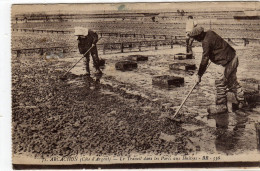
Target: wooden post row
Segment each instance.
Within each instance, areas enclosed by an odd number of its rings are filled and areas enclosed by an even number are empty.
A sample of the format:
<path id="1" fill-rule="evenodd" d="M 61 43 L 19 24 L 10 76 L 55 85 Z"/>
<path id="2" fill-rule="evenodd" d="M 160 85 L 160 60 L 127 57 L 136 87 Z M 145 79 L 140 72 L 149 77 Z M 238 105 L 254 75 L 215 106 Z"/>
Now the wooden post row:
<path id="1" fill-rule="evenodd" d="M 106 45 L 104 42 L 103 47 L 103 53 L 105 56 Z"/>
<path id="2" fill-rule="evenodd" d="M 156 40 L 155 43 L 155 50 L 158 50 L 158 45 Z"/>
<path id="3" fill-rule="evenodd" d="M 122 42 L 121 45 L 121 53 L 123 53 L 124 46 Z"/>

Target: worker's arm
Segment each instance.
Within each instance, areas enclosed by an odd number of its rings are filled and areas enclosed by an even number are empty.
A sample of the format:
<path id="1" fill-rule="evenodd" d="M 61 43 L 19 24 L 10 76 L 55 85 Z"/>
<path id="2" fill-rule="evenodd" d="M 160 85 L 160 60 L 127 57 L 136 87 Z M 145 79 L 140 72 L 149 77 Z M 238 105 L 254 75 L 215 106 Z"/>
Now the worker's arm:
<path id="1" fill-rule="evenodd" d="M 93 36 L 93 43 L 96 45 L 98 41 L 98 34 L 95 32 Z"/>
<path id="2" fill-rule="evenodd" d="M 98 41 L 98 34 L 95 32 L 91 30 L 90 32 L 89 30 L 89 34 L 92 36 L 93 40 L 93 45 L 97 45 L 96 44 Z"/>
<path id="3" fill-rule="evenodd" d="M 208 42 L 204 42 L 202 43 L 203 51 L 202 57 L 198 72 L 197 77 L 196 83 L 197 82 L 198 84 L 201 80 L 201 78 L 205 72 L 209 61 L 210 51 L 210 44 Z"/>
<path id="4" fill-rule="evenodd" d="M 198 23 L 197 22 L 195 19 L 193 22 L 193 27 L 196 27 Z"/>

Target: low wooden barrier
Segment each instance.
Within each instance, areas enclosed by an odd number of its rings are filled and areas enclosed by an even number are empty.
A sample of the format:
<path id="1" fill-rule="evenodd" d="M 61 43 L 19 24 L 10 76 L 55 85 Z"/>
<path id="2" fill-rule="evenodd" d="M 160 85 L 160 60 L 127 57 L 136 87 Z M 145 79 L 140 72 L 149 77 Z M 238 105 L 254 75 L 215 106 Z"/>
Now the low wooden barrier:
<path id="1" fill-rule="evenodd" d="M 21 28 L 23 29 L 19 28 L 14 29 L 16 28 L 11 29 L 14 31 L 15 31 L 19 32 L 17 31 L 24 32 L 29 32 L 44 33 L 57 33 L 68 34 L 73 33 L 71 31 L 59 30 L 49 30 L 35 29 L 27 29 Z"/>
<path id="2" fill-rule="evenodd" d="M 101 37 L 117 37 L 124 38 L 122 37 L 129 38 L 139 38 L 150 39 L 167 39 L 167 35 L 159 34 L 143 34 L 129 33 L 111 32 L 103 32 L 97 31 L 97 32 L 100 36 Z M 64 30 L 50 30 L 36 29 L 18 28 L 13 28 L 12 31 L 28 32 L 43 33 L 57 33 L 68 34 L 72 34 L 73 32 L 74 31 Z"/>
<path id="3" fill-rule="evenodd" d="M 65 47 L 56 47 L 40 48 L 34 48 L 18 49 L 12 49 L 12 50 L 16 55 L 17 59 L 18 58 L 22 55 L 21 54 L 29 55 L 27 54 L 37 54 L 42 55 L 47 52 L 54 51 L 58 51 L 64 53 L 66 53 L 70 51 L 73 47 L 72 46 L 69 46 Z"/>
<path id="4" fill-rule="evenodd" d="M 139 41 L 128 42 L 104 43 L 97 44 L 97 46 L 99 50 L 103 50 L 103 54 L 106 54 L 109 50 L 110 52 L 115 51 L 117 51 L 117 53 L 123 53 L 127 51 L 125 50 L 130 50 L 130 51 L 134 50 L 141 51 L 145 48 L 154 48 L 154 50 L 158 50 L 160 46 L 161 47 L 169 46 L 169 48 L 173 49 L 173 45 L 177 45 L 186 46 L 186 40 L 185 36 L 172 36 L 171 39 L 157 40 L 156 38 L 155 40 Z M 13 52 L 16 53 L 17 57 L 21 57 L 21 54 L 25 54 L 36 53 L 42 55 L 46 52 L 51 51 L 59 51 L 64 53 L 73 51 L 76 52 L 78 51 L 77 46 L 77 45 L 73 46 L 59 47 L 37 48 L 17 49 L 12 49 Z M 259 42 L 260 44 L 260 39 L 237 38 L 224 38 L 229 41 L 232 39 L 234 40 L 239 40 L 239 43 L 243 43 L 245 47 L 246 46 L 252 41 L 253 42 Z M 237 41 L 233 42 L 237 43 Z"/>
<path id="5" fill-rule="evenodd" d="M 167 40 L 160 40 L 142 41 L 129 42 L 115 43 L 104 43 L 103 46 L 103 54 L 106 54 L 107 49 L 108 50 L 112 51 L 116 50 L 120 50 L 121 53 L 124 53 L 126 49 L 131 50 L 129 51 L 135 50 L 142 51 L 142 48 L 154 47 L 154 50 L 158 50 L 158 47 L 161 46 L 168 46 L 172 49 L 174 44 L 178 44 L 181 42 L 177 42 L 182 40 L 180 39 L 178 39 L 178 41 L 174 39 L 169 39 Z"/>

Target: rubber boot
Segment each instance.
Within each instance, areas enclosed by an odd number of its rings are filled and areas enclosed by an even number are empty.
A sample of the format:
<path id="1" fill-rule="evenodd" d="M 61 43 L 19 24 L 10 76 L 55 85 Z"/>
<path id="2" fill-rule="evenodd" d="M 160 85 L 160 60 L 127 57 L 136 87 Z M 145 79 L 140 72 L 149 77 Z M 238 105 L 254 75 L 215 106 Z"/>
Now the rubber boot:
<path id="1" fill-rule="evenodd" d="M 89 66 L 90 65 L 86 64 L 86 75 L 89 76 L 90 76 L 90 71 Z"/>
<path id="2" fill-rule="evenodd" d="M 219 105 L 214 105 L 209 107 L 208 109 L 208 113 L 212 115 L 225 113 L 229 111 L 228 110 L 227 105 L 223 104 Z"/>
<path id="3" fill-rule="evenodd" d="M 247 105 L 246 101 L 240 101 L 238 105 L 239 110 L 240 109 L 244 109 L 248 107 L 248 103 Z"/>
<path id="4" fill-rule="evenodd" d="M 246 100 L 245 99 L 244 92 L 241 87 L 238 87 L 234 93 L 236 99 L 238 104 L 238 108 L 240 109 L 244 109 L 248 107 L 248 104 Z"/>
<path id="5" fill-rule="evenodd" d="M 102 75 L 102 71 L 98 68 L 98 70 L 97 68 L 95 74 L 98 75 Z"/>
<path id="6" fill-rule="evenodd" d="M 238 108 L 240 109 L 235 112 L 235 113 L 240 116 L 245 116 L 250 115 L 248 114 L 250 113 L 246 112 L 249 108 L 249 106 L 246 101 L 239 101 Z"/>

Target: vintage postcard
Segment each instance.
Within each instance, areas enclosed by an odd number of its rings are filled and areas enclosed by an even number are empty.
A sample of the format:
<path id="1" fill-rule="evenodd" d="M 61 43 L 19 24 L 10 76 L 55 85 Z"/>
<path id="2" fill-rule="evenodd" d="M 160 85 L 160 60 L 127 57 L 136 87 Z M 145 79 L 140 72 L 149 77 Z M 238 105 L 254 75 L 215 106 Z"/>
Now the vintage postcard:
<path id="1" fill-rule="evenodd" d="M 237 163 L 260 163 L 260 53 L 260 2 L 173 2 L 166 3 L 54 4 L 13 4 L 11 12 L 11 44 L 12 90 L 12 165 L 38 165 L 42 166 L 65 165 L 89 165 L 134 164 L 162 164 L 194 163 L 210 163 L 214 165 L 228 162 Z"/>

